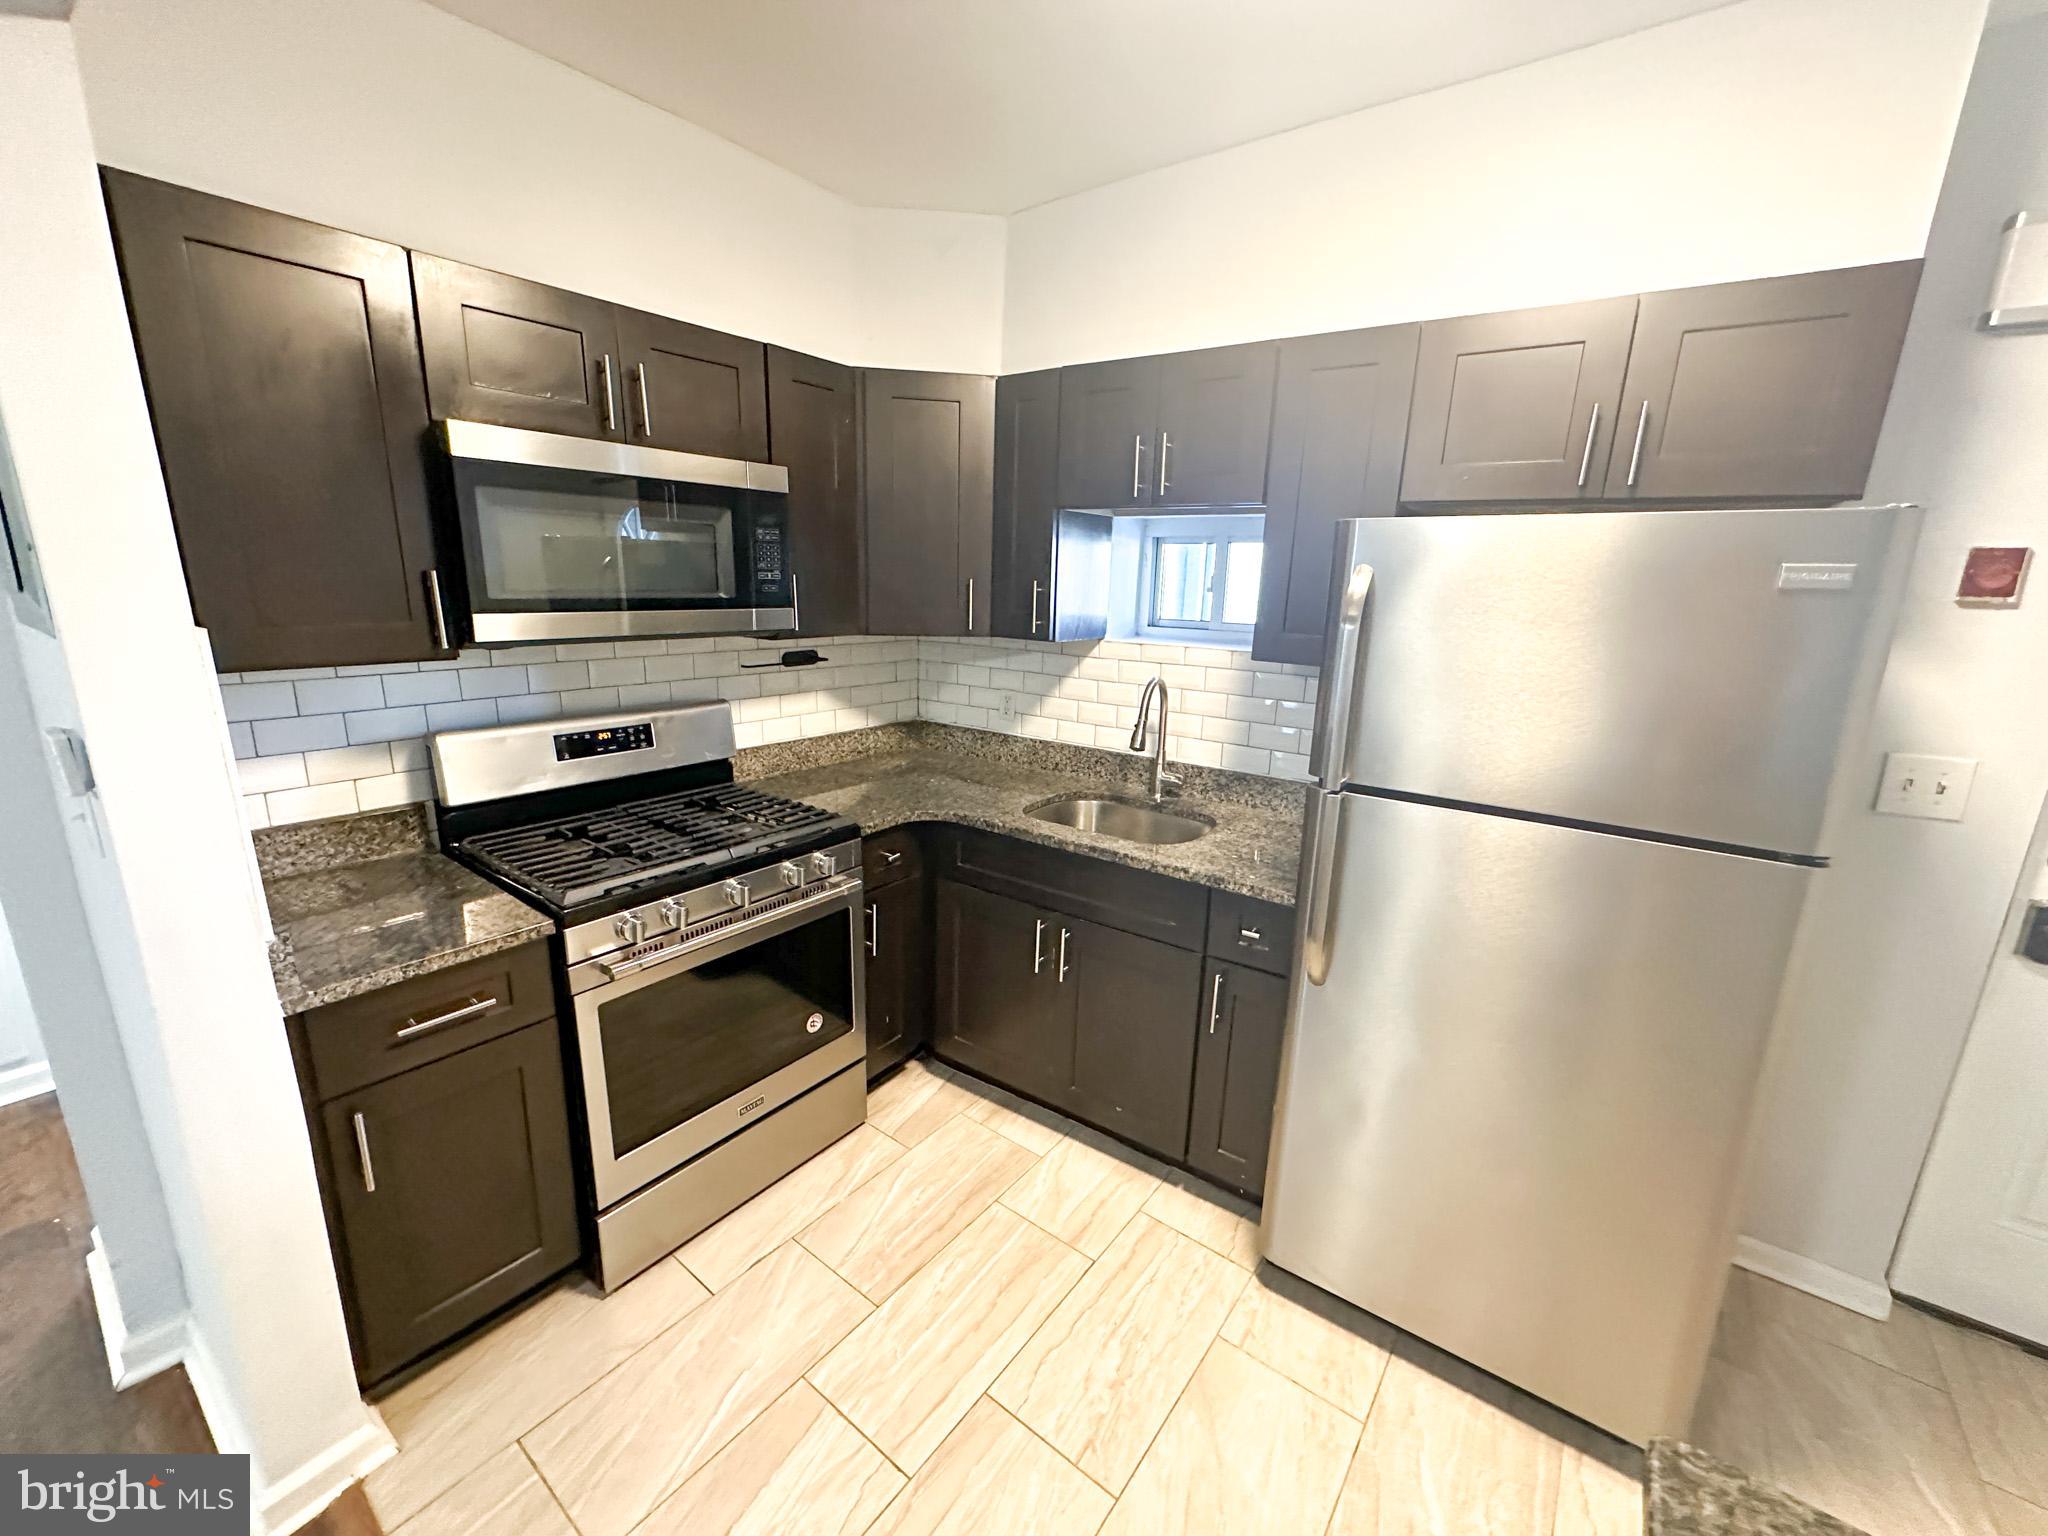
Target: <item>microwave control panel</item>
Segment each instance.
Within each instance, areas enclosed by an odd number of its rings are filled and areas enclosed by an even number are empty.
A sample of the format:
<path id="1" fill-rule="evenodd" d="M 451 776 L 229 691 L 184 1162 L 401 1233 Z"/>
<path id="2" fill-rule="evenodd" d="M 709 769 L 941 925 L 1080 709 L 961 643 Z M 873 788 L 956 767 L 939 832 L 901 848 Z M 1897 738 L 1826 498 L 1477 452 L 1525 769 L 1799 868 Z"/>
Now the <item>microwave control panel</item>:
<path id="1" fill-rule="evenodd" d="M 753 529 L 752 548 L 753 577 L 758 601 L 787 600 L 789 584 L 785 521 L 778 517 L 764 517 L 757 520 Z"/>

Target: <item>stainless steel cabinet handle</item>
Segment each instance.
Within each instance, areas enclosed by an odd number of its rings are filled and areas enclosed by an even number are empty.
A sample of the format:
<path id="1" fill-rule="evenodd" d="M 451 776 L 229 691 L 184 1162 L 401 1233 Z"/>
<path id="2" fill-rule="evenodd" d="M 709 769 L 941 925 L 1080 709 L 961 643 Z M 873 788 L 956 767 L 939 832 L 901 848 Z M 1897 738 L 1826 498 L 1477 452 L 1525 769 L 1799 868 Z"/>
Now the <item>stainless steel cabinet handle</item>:
<path id="1" fill-rule="evenodd" d="M 1131 494 L 1134 504 L 1141 495 L 1141 463 L 1143 447 L 1142 434 L 1135 434 L 1134 441 Z"/>
<path id="2" fill-rule="evenodd" d="M 499 1006 L 501 1001 L 495 997 L 480 997 L 450 1011 L 425 1020 L 409 1019 L 406 1025 L 395 1032 L 394 1038 L 402 1041 L 449 1026 L 484 1013 Z"/>
<path id="3" fill-rule="evenodd" d="M 1033 975 L 1041 974 L 1044 958 L 1042 944 L 1043 933 L 1047 925 L 1043 919 L 1035 920 Z"/>
<path id="4" fill-rule="evenodd" d="M 452 649 L 450 641 L 438 569 L 434 568 L 425 573 L 429 611 L 434 641 L 437 649 L 445 651 Z"/>
<path id="5" fill-rule="evenodd" d="M 352 1115 L 353 1129 L 359 1157 L 364 1193 L 374 1194 L 377 1188 L 365 1117 L 359 1110 Z"/>
<path id="6" fill-rule="evenodd" d="M 1241 927 L 1239 931 L 1239 937 L 1241 941 L 1254 943 L 1262 941 L 1262 933 L 1260 929 L 1249 927 Z"/>
<path id="7" fill-rule="evenodd" d="M 894 851 L 881 851 L 880 857 L 884 866 L 892 866 L 901 861 L 904 855 L 900 852 Z"/>
<path id="8" fill-rule="evenodd" d="M 1063 985 L 1067 977 L 1068 971 L 1067 948 L 1070 935 L 1068 928 L 1061 927 L 1059 938 L 1058 963 L 1058 980 Z"/>
<path id="9" fill-rule="evenodd" d="M 1208 1032 L 1211 1036 L 1215 1033 L 1220 1011 L 1220 1000 L 1225 978 L 1224 973 L 1219 970 L 1214 978 L 1208 1022 Z"/>
<path id="10" fill-rule="evenodd" d="M 651 407 L 646 365 L 642 362 L 635 365 L 636 380 L 640 403 L 642 436 L 652 439 Z"/>
<path id="11" fill-rule="evenodd" d="M 1580 488 L 1585 488 L 1589 475 L 1591 458 L 1600 416 L 1600 403 L 1595 401 L 1582 453 L 1582 458 L 1576 484 Z"/>
<path id="12" fill-rule="evenodd" d="M 1163 498 L 1166 494 L 1169 482 L 1168 475 L 1168 466 L 1171 444 L 1170 434 L 1162 431 L 1160 444 L 1157 483 L 1157 495 Z"/>
<path id="13" fill-rule="evenodd" d="M 872 903 L 866 908 L 869 921 L 869 932 L 866 944 L 867 953 L 872 957 L 878 957 L 879 918 L 878 905 Z"/>
<path id="14" fill-rule="evenodd" d="M 1650 404 L 1645 398 L 1640 409 L 1626 482 L 1626 488 L 1636 487 Z"/>
<path id="15" fill-rule="evenodd" d="M 966 630 L 970 635 L 974 629 L 975 595 L 975 578 L 969 577 L 966 582 Z"/>
<path id="16" fill-rule="evenodd" d="M 1040 619 L 1039 612 L 1042 587 L 1042 583 L 1035 578 L 1031 583 L 1032 589 L 1030 627 L 1030 632 L 1035 635 L 1040 627 Z"/>
<path id="17" fill-rule="evenodd" d="M 605 411 L 604 426 L 607 431 L 616 430 L 616 405 L 612 358 L 608 353 L 601 357 L 600 367 L 604 391 L 604 407 Z"/>

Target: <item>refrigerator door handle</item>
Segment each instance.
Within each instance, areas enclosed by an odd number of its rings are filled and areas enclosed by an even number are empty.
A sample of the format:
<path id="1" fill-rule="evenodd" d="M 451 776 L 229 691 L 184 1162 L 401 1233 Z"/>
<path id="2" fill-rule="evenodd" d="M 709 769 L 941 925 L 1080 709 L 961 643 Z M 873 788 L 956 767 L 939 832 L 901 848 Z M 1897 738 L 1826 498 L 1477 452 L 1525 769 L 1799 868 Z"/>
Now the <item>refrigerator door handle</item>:
<path id="1" fill-rule="evenodd" d="M 1328 980 L 1331 962 L 1329 939 L 1334 913 L 1339 825 L 1343 806 L 1342 796 L 1310 795 L 1305 829 L 1301 903 L 1303 914 L 1303 972 L 1310 985 L 1320 987 Z"/>
<path id="2" fill-rule="evenodd" d="M 1362 520 L 1346 520 L 1339 525 L 1336 573 L 1333 579 L 1333 617 L 1321 678 L 1321 704 L 1314 737 L 1311 776 L 1324 792 L 1335 792 L 1343 788 L 1350 744 L 1349 739 L 1363 677 L 1365 616 L 1375 576 L 1373 567 L 1357 557 L 1356 543 Z"/>

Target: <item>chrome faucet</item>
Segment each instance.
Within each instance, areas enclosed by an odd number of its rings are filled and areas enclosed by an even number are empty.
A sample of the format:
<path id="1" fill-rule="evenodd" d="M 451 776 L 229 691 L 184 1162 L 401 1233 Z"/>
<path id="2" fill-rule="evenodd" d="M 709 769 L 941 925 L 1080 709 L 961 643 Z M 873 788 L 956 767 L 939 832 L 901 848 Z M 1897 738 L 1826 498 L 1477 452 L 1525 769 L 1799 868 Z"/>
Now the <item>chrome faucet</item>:
<path id="1" fill-rule="evenodd" d="M 1153 745 L 1153 758 L 1150 777 L 1150 797 L 1154 804 L 1161 803 L 1169 790 L 1177 792 L 1182 783 L 1182 777 L 1166 771 L 1165 765 L 1170 709 L 1169 692 L 1161 676 L 1156 675 L 1145 684 L 1138 707 L 1137 719 L 1130 741 L 1131 751 L 1141 752 L 1147 749 L 1147 726 L 1153 697 L 1158 697 L 1158 733 Z"/>

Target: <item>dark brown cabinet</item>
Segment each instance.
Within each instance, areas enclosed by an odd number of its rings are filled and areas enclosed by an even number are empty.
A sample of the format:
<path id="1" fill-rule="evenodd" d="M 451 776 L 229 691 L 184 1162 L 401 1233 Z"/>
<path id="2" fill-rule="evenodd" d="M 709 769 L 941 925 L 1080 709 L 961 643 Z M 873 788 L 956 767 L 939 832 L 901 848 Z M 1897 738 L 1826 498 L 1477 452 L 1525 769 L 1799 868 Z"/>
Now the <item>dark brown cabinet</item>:
<path id="1" fill-rule="evenodd" d="M 931 924 L 926 883 L 913 873 L 878 884 L 871 880 L 867 892 L 866 929 L 866 1000 L 868 1075 L 871 1080 L 902 1061 L 930 1040 Z"/>
<path id="2" fill-rule="evenodd" d="M 865 370 L 861 377 L 862 477 L 867 547 L 867 626 L 870 633 L 901 635 L 987 635 L 991 634 L 994 380 L 987 376 Z"/>
<path id="3" fill-rule="evenodd" d="M 1323 661 L 1336 524 L 1341 519 L 1395 514 L 1398 508 L 1404 447 L 1421 326 L 1403 325 L 1293 339 L 1280 345 L 1264 533 L 1264 558 L 1258 616 L 1250 649 L 1257 659 L 1313 664 Z"/>
<path id="4" fill-rule="evenodd" d="M 1148 505 L 1156 450 L 1159 392 L 1159 359 L 1148 357 L 1067 367 L 1061 370 L 1057 492 L 1059 506 L 1077 508 L 1118 508 Z"/>
<path id="5" fill-rule="evenodd" d="M 405 252 L 398 247 L 109 169 L 105 191 L 195 617 L 208 630 L 217 666 L 228 671 L 419 660 L 445 654 L 428 587 L 436 579 L 429 506 L 427 415 Z"/>
<path id="6" fill-rule="evenodd" d="M 1055 1098 L 1059 1105 L 1133 1143 L 1177 1156 L 1187 1139 L 1195 1043 L 1190 1027 L 1200 981 L 1201 959 L 1196 954 L 1095 923 L 1061 917 L 1051 943 L 1056 991 L 1051 1003 L 1066 1039 L 1066 1078 Z"/>
<path id="7" fill-rule="evenodd" d="M 650 446 L 763 463 L 769 458 L 769 408 L 766 379 L 766 349 L 762 343 L 658 315 L 623 308 L 617 311 L 620 383 L 625 393 L 626 438 Z"/>
<path id="8" fill-rule="evenodd" d="M 1277 349 L 1271 342 L 1077 366 L 1061 370 L 1058 503 L 1071 508 L 1254 506 L 1264 503 Z"/>
<path id="9" fill-rule="evenodd" d="M 943 878 L 936 885 L 934 1046 L 947 1059 L 1048 1102 L 1058 1102 L 1072 1030 L 1047 988 L 1056 986 L 1056 957 L 1047 950 L 1048 929 L 1056 946 L 1058 926 L 1026 903 Z"/>
<path id="10" fill-rule="evenodd" d="M 1606 498 L 1662 501 L 1781 498 L 1791 501 L 1843 501 L 1862 495 L 1917 287 L 1921 263 L 1912 261 L 1647 294 L 1640 299 L 1618 423 L 1604 478 Z"/>
<path id="11" fill-rule="evenodd" d="M 789 535 L 796 586 L 800 634 L 811 636 L 858 634 L 864 630 L 864 546 L 858 473 L 857 376 L 853 369 L 778 347 L 767 348 L 767 386 L 770 457 L 789 471 Z"/>
<path id="12" fill-rule="evenodd" d="M 1013 639 L 1051 639 L 1054 538 L 1059 506 L 1060 369 L 1000 377 L 995 388 L 992 634 Z"/>
<path id="13" fill-rule="evenodd" d="M 357 1343 L 359 1376 L 366 1382 L 384 1377 L 578 1260 L 579 1242 L 558 1031 L 550 1019 L 334 1099 L 320 1106 L 328 1189 Z"/>
<path id="14" fill-rule="evenodd" d="M 1202 1030 L 1197 1035 L 1192 1107 L 1188 1125 L 1186 1162 L 1195 1169 L 1254 1198 L 1261 1198 L 1279 1078 L 1288 986 L 1283 977 L 1211 960 L 1204 977 Z"/>

